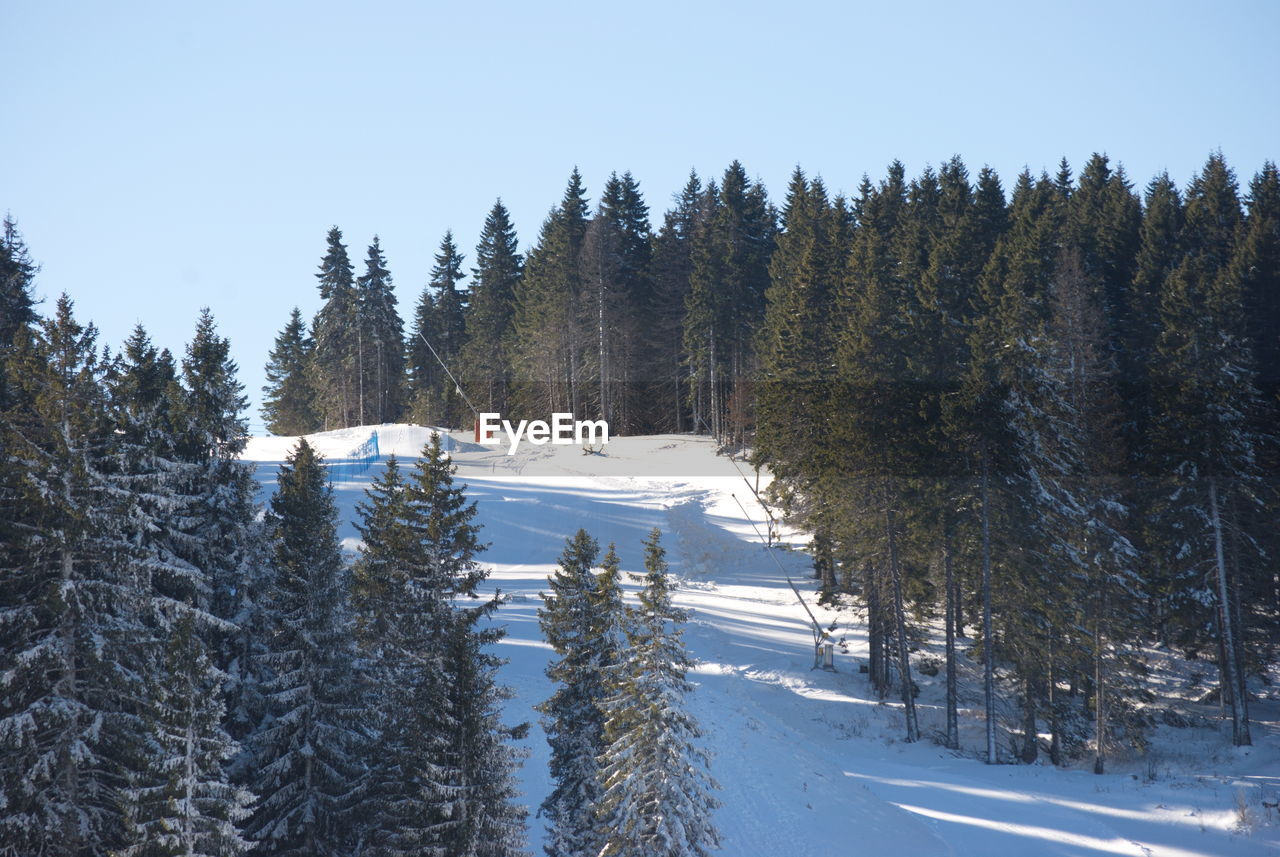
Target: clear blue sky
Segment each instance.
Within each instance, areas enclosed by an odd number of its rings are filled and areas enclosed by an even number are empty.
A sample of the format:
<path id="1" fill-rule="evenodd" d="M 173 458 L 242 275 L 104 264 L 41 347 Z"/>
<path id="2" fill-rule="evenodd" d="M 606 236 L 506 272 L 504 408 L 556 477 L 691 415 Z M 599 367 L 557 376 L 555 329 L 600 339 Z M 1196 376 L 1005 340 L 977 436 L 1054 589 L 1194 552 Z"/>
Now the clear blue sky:
<path id="1" fill-rule="evenodd" d="M 1023 166 L 1052 169 L 1064 154 L 1077 167 L 1095 150 L 1121 161 L 1139 187 L 1164 168 L 1181 184 L 1219 147 L 1245 183 L 1266 159 L 1280 159 L 1280 2 L 887 3 L 680 2 L 292 3 L 79 2 L 0 1 L 0 208 L 13 213 L 42 269 L 37 285 L 47 308 L 65 290 L 114 347 L 141 320 L 157 342 L 180 353 L 201 306 L 210 306 L 231 342 L 255 410 L 267 352 L 295 303 L 309 317 L 317 307 L 314 274 L 329 225 L 340 225 L 358 265 L 374 232 L 380 234 L 406 320 L 425 281 L 443 231 L 452 227 L 470 263 L 484 216 L 498 195 L 509 205 L 526 248 L 576 163 L 594 197 L 610 171 L 630 169 L 642 184 L 656 223 L 692 167 L 712 177 L 736 157 L 778 197 L 796 163 L 845 192 L 899 157 L 911 175 L 958 152 L 972 169 L 990 163 L 1008 184 Z"/>

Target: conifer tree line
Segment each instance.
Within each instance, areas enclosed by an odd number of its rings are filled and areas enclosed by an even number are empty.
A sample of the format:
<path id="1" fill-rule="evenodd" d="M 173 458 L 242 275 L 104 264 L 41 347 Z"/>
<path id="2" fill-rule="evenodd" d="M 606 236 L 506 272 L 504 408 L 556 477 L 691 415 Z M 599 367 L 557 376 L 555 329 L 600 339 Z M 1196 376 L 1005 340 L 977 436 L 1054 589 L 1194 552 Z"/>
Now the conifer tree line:
<path id="1" fill-rule="evenodd" d="M 873 683 L 904 698 L 910 738 L 918 738 L 908 657 L 921 617 L 935 613 L 946 620 L 949 664 L 962 644 L 983 661 L 988 758 L 1035 758 L 1040 725 L 1054 736 L 1047 750 L 1055 760 L 1093 748 L 1099 769 L 1109 743 L 1142 741 L 1140 647 L 1154 641 L 1216 663 L 1217 695 L 1237 743 L 1249 742 L 1247 680 L 1273 652 L 1280 597 L 1276 568 L 1277 396 L 1280 392 L 1280 190 L 1275 163 L 1268 163 L 1243 187 L 1223 157 L 1214 153 L 1184 189 L 1162 173 L 1140 190 L 1104 155 L 1092 155 L 1077 178 L 1064 159 L 1054 175 L 1022 172 L 1008 189 L 989 167 L 972 174 L 958 157 L 910 179 L 899 162 L 846 199 L 796 168 L 779 208 L 736 161 L 714 182 L 692 175 L 656 230 L 632 174 L 610 175 L 594 208 L 577 170 L 523 256 L 501 201 L 486 220 L 469 289 L 461 289 L 465 261 L 446 234 L 409 334 L 401 401 L 424 423 L 466 424 L 470 417 L 422 340 L 431 342 L 481 408 L 609 419 L 614 432 L 694 431 L 751 454 L 775 475 L 774 499 L 811 533 L 822 597 L 854 596 L 868 613 Z M 311 347 L 296 316 L 278 345 L 278 376 L 311 381 L 330 398 L 364 375 L 280 370 L 285 355 L 315 350 L 309 366 L 326 366 L 318 316 Z M 323 286 L 343 252 L 333 233 L 321 276 L 327 312 L 339 290 Z M 1016 708 L 1014 748 L 1004 747 L 995 711 Z M 958 743 L 957 684 L 952 683 L 944 742 Z"/>
<path id="2" fill-rule="evenodd" d="M 352 566 L 340 552 L 336 511 L 322 459 L 302 440 L 279 471 L 277 489 L 265 511 L 257 503 L 252 467 L 237 460 L 246 440 L 245 401 L 230 348 L 206 310 L 181 359 L 155 346 L 140 326 L 116 353 L 99 346 L 94 326 L 77 321 L 66 295 L 42 319 L 32 298 L 36 267 L 12 222 L 7 222 L 0 250 L 0 392 L 0 840 L 0 855 L 312 855 L 525 855 L 525 816 L 513 779 L 521 758 L 512 743 L 524 730 L 503 725 L 498 711 L 508 692 L 495 681 L 499 661 L 489 650 L 501 633 L 484 622 L 499 600 L 477 594 L 485 576 L 474 513 L 436 439 L 407 473 L 391 460 L 360 511 L 364 549 Z"/>
<path id="3" fill-rule="evenodd" d="M 909 180 L 897 162 L 877 184 L 865 179 L 854 199 L 831 198 L 821 180 L 795 171 L 781 212 L 763 324 L 759 328 L 754 462 L 774 472 L 773 499 L 813 533 L 814 568 L 823 598 L 865 608 L 870 640 L 869 678 L 880 693 L 902 699 L 908 741 L 923 734 L 914 710 L 911 653 L 931 616 L 945 625 L 946 716 L 936 733 L 947 746 L 959 747 L 957 655 L 962 646 L 983 665 L 987 761 L 1033 761 L 1046 750 L 1054 764 L 1089 755 L 1100 773 L 1110 748 L 1142 744 L 1151 693 L 1143 668 L 1142 648 L 1162 645 L 1216 665 L 1217 681 L 1200 692 L 1221 706 L 1235 744 L 1250 743 L 1248 681 L 1277 656 L 1280 580 L 1277 571 L 1277 399 L 1280 359 L 1280 175 L 1268 162 L 1243 191 L 1224 159 L 1215 153 L 1184 190 L 1160 174 L 1138 195 L 1121 168 L 1095 154 L 1075 180 L 1065 160 L 1055 175 L 1021 173 L 1008 197 L 989 168 L 972 178 L 958 158 Z"/>
<path id="4" fill-rule="evenodd" d="M 364 274 L 357 278 L 340 230 L 331 228 L 318 274 L 321 306 L 309 326 L 296 308 L 271 349 L 262 411 L 268 428 L 278 434 L 295 434 L 404 419 L 453 428 L 470 426 L 473 416 L 465 398 L 482 411 L 544 414 L 569 411 L 579 418 L 608 419 L 613 433 L 710 432 L 726 442 L 744 443 L 754 424 L 755 335 L 763 314 L 778 217 L 763 188 L 735 161 L 718 182 L 705 183 L 693 173 L 656 231 L 638 181 L 628 172 L 608 176 L 594 209 L 581 175 L 574 169 L 561 200 L 550 210 L 532 246 L 522 254 L 508 210 L 499 199 L 488 214 L 470 268 L 450 232 L 444 235 L 406 331 L 402 323 L 386 262 L 376 238 L 368 251 Z"/>

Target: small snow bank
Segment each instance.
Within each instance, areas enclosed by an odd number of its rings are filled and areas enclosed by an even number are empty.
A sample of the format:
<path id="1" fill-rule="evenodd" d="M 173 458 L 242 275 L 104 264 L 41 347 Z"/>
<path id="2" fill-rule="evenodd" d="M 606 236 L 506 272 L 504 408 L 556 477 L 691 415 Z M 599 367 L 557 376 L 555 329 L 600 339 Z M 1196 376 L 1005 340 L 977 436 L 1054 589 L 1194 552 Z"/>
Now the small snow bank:
<path id="1" fill-rule="evenodd" d="M 440 433 L 446 450 L 455 451 L 472 447 L 477 450 L 483 447 L 462 441 L 458 433 L 452 434 L 446 429 L 408 424 L 383 424 L 353 427 L 305 435 L 308 444 L 327 460 L 341 460 L 355 457 L 360 449 L 376 434 L 380 457 L 394 455 L 400 458 L 417 458 L 434 433 Z M 267 436 L 250 438 L 242 455 L 243 460 L 261 463 L 282 462 L 298 443 L 300 436 Z"/>
<path id="2" fill-rule="evenodd" d="M 675 479 L 723 477 L 739 480 L 745 475 L 755 478 L 746 465 L 716 454 L 716 444 L 709 438 L 691 435 L 650 435 L 612 438 L 608 444 L 592 452 L 577 445 L 535 444 L 523 439 L 511 454 L 509 439 L 500 434 L 496 444 L 484 445 L 476 443 L 471 432 L 408 424 L 386 424 L 354 427 L 306 435 L 307 442 L 331 464 L 357 459 L 376 433 L 379 461 L 391 455 L 404 459 L 418 458 L 433 433 L 438 433 L 463 477 L 474 475 L 540 477 Z M 261 464 L 281 463 L 297 444 L 299 437 L 268 436 L 250 438 L 241 459 Z"/>

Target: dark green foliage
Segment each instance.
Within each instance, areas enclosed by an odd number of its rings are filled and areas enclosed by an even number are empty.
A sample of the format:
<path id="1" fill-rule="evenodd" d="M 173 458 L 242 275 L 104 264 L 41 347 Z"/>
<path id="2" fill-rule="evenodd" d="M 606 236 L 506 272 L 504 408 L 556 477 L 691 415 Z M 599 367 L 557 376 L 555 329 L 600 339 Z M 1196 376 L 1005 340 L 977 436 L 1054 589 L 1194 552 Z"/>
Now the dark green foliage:
<path id="1" fill-rule="evenodd" d="M 544 605 L 538 612 L 543 635 L 558 657 L 547 669 L 547 676 L 557 684 L 553 696 L 539 705 L 551 748 L 550 772 L 555 785 L 540 808 L 551 824 L 545 851 L 552 857 L 583 857 L 598 854 L 605 841 L 597 823 L 596 810 L 602 795 L 598 759 L 605 747 L 603 702 L 607 694 L 607 676 L 618 662 L 622 612 L 618 562 L 611 546 L 599 575 L 592 571 L 598 555 L 598 544 L 582 529 L 567 541 L 555 572 L 548 580 L 550 592 L 543 595 Z"/>
<path id="2" fill-rule="evenodd" d="M 326 252 L 317 275 L 320 298 L 324 302 L 313 323 L 315 346 L 312 370 L 314 374 L 313 388 L 318 392 L 317 406 L 323 416 L 322 425 L 326 430 L 359 424 L 360 396 L 360 344 L 357 337 L 359 326 L 359 300 L 354 281 L 353 269 L 339 229 L 335 226 L 328 231 Z"/>
<path id="3" fill-rule="evenodd" d="M 697 430 L 710 432 L 721 443 L 742 444 L 752 419 L 752 379 L 755 369 L 754 332 L 763 316 L 777 219 L 761 184 L 750 182 L 742 165 L 735 160 L 725 172 L 719 185 L 709 185 L 703 199 L 703 211 L 692 244 L 692 267 L 684 328 L 684 342 L 691 368 L 693 417 Z"/>
<path id="4" fill-rule="evenodd" d="M 408 344 L 411 377 L 412 403 L 415 418 L 420 424 L 459 427 L 471 422 L 472 415 L 440 363 L 456 374 L 461 370 L 460 357 L 466 345 L 466 297 L 457 287 L 463 277 L 462 266 L 464 258 L 457 250 L 451 232 L 446 232 L 435 260 L 428 286 L 422 293 L 415 311 L 413 333 Z"/>
<path id="5" fill-rule="evenodd" d="M 403 326 L 398 311 L 391 278 L 376 235 L 367 252 L 365 273 L 356 280 L 357 306 L 355 335 L 357 340 L 357 417 L 360 425 L 395 422 L 402 412 L 405 388 Z"/>
<path id="6" fill-rule="evenodd" d="M 584 356 L 587 380 L 583 394 L 589 415 L 608 420 L 615 432 L 641 431 L 650 421 L 643 404 L 650 398 L 647 366 L 651 358 L 648 341 L 652 294 L 648 209 L 630 172 L 619 177 L 615 172 L 606 183 L 596 214 L 586 229 L 581 256 L 581 283 L 584 290 L 579 310 L 584 330 L 589 330 L 591 343 Z"/>
<path id="7" fill-rule="evenodd" d="M 517 291 L 510 353 L 516 404 L 530 413 L 570 412 L 578 416 L 585 414 L 583 379 L 584 350 L 588 340 L 578 305 L 582 292 L 581 275 L 581 253 L 587 227 L 587 200 L 580 173 L 574 168 L 560 204 L 551 211 L 544 222 L 536 245 L 529 252 Z"/>
<path id="8" fill-rule="evenodd" d="M 693 269 L 692 244 L 701 208 L 702 185 L 695 171 L 691 173 L 673 208 L 666 213 L 662 226 L 653 238 L 651 269 L 653 288 L 650 370 L 653 384 L 651 409 L 657 430 L 678 432 L 692 427 L 689 421 L 689 405 L 686 394 L 687 366 L 683 345 L 683 322 Z"/>
<path id="9" fill-rule="evenodd" d="M 269 431 L 277 435 L 301 435 L 317 431 L 321 425 L 316 408 L 317 395 L 312 385 L 311 365 L 314 354 L 314 344 L 309 335 L 299 309 L 295 307 L 288 322 L 276 339 L 265 370 L 268 384 L 263 390 L 262 416 Z"/>
<path id="10" fill-rule="evenodd" d="M 517 250 L 517 238 L 506 207 L 498 199 L 487 216 L 476 251 L 476 265 L 473 269 L 465 326 L 465 339 L 462 378 L 476 406 L 487 412 L 504 412 L 511 387 L 510 348 L 516 295 L 523 268 L 523 259 Z"/>
<path id="11" fill-rule="evenodd" d="M 31 325 L 36 319 L 34 309 L 35 301 L 32 292 L 33 283 L 38 267 L 33 261 L 13 219 L 6 214 L 2 224 L 3 234 L 0 238 L 0 356 L 4 355 L 13 345 L 20 328 Z"/>
<path id="12" fill-rule="evenodd" d="M 184 612 L 173 624 L 168 636 L 162 640 L 163 670 L 150 674 L 152 710 L 147 724 L 150 756 L 142 784 L 129 789 L 126 817 L 135 844 L 119 853 L 133 857 L 170 857 L 176 855 L 220 857 L 242 853 L 248 844 L 240 836 L 240 826 L 246 817 L 254 795 L 226 781 L 224 770 L 238 748 L 222 729 L 223 708 L 220 690 L 227 676 L 212 664 L 194 613 Z"/>
<path id="13" fill-rule="evenodd" d="M 365 736 L 357 724 L 361 708 L 353 671 L 355 649 L 348 580 L 337 537 L 337 512 L 321 460 L 303 439 L 282 465 L 267 525 L 275 547 L 262 599 L 263 651 L 255 656 L 256 674 L 262 677 L 263 717 L 249 740 L 253 790 L 260 798 L 244 831 L 256 844 L 253 853 L 267 855 L 321 855 L 349 853 L 354 788 L 361 776 Z"/>
<path id="14" fill-rule="evenodd" d="M 470 853 L 487 836 L 493 855 L 517 855 L 523 835 L 523 812 L 511 802 L 513 756 L 504 743 L 514 732 L 494 733 L 460 753 L 463 742 L 482 728 L 495 726 L 495 706 L 502 692 L 493 682 L 494 660 L 482 657 L 462 663 L 449 656 L 477 652 L 492 636 L 474 625 L 497 606 L 496 597 L 470 609 L 455 606 L 456 599 L 473 598 L 486 573 L 475 558 L 486 547 L 479 542 L 475 506 L 453 482 L 453 468 L 435 434 L 408 479 L 403 477 L 393 457 L 361 506 L 360 530 L 365 543 L 355 569 L 355 606 L 363 659 L 373 682 L 368 701 L 374 712 L 374 730 L 357 812 L 366 848 L 373 854 Z"/>
<path id="15" fill-rule="evenodd" d="M 96 848 L 117 848 L 127 844 L 116 792 L 127 784 L 144 727 L 141 712 L 128 701 L 146 699 L 144 657 L 137 644 L 147 612 L 146 596 L 134 574 L 118 527 L 126 510 L 108 475 L 113 431 L 106 412 L 101 365 L 95 352 L 96 330 L 73 319 L 71 299 L 62 296 L 52 317 L 33 331 L 23 328 L 8 359 L 18 404 L 2 413 L 0 502 L 6 510 L 4 539 L 0 543 L 0 648 L 7 666 L 0 680 L 0 788 L 6 802 L 0 818 L 0 853 L 17 857 L 28 854 L 77 855 Z"/>
<path id="16" fill-rule="evenodd" d="M 709 757 L 696 743 L 701 734 L 695 719 L 684 709 L 684 697 L 694 688 L 685 676 L 693 664 L 683 645 L 681 625 L 687 616 L 672 603 L 673 586 L 658 532 L 655 528 L 645 542 L 645 573 L 638 608 L 626 610 L 625 628 L 628 656 L 610 671 L 607 684 L 608 696 L 603 700 L 605 748 L 599 759 L 602 792 L 597 814 L 605 839 L 599 855 L 654 855 L 658 857 L 704 857 L 719 846 L 719 835 L 710 818 L 719 803 L 711 794 L 717 785 L 707 772 Z"/>

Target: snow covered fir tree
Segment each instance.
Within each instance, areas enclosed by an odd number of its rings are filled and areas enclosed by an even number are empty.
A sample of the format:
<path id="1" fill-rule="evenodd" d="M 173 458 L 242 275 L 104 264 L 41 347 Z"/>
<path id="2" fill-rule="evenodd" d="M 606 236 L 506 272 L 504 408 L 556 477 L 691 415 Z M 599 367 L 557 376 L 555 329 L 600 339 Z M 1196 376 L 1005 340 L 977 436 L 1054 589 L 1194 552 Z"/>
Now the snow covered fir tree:
<path id="1" fill-rule="evenodd" d="M 600 856 L 642 854 L 658 857 L 702 857 L 718 847 L 720 837 L 711 819 L 718 802 L 711 793 L 717 786 L 708 774 L 709 756 L 698 743 L 701 734 L 683 699 L 693 688 L 685 676 L 691 666 L 679 626 L 688 617 L 672 601 L 674 586 L 660 541 L 660 532 L 655 528 L 644 544 L 646 573 L 636 608 L 626 608 L 623 623 L 629 657 L 613 665 L 606 674 L 607 695 L 601 704 L 605 719 L 598 775 L 602 791 L 595 813 L 605 841 Z"/>
<path id="2" fill-rule="evenodd" d="M 374 235 L 354 263 L 341 228 L 315 235 L 319 272 L 301 270 L 269 353 L 260 412 L 269 433 L 252 437 L 234 346 L 205 309 L 186 342 L 167 347 L 140 325 L 108 344 L 67 295 L 41 299 L 38 261 L 11 217 L 0 235 L 0 857 L 299 855 L 513 857 L 541 848 L 551 857 L 758 855 L 810 830 L 896 829 L 923 854 L 997 792 L 1045 790 L 1022 808 L 1049 827 L 1068 815 L 1130 842 L 1106 824 L 1152 825 L 1142 842 L 1165 843 L 1177 786 L 1210 806 L 1198 764 L 1218 766 L 1245 797 L 1194 817 L 1251 856 L 1270 805 L 1252 796 L 1273 785 L 1280 653 L 1280 171 L 1268 161 L 1246 182 L 1215 152 L 1184 185 L 1161 173 L 1142 186 L 1107 155 L 1005 178 L 952 157 L 913 175 L 897 160 L 849 193 L 798 166 L 776 198 L 737 160 L 715 175 L 688 174 L 661 216 L 629 170 L 594 177 L 574 168 L 522 247 L 512 210 L 493 202 L 473 252 L 454 229 L 424 241 L 428 270 L 393 272 L 396 247 Z M 598 456 L 481 447 L 469 432 L 477 410 L 544 418 L 551 410 L 609 422 L 619 444 Z M 1082 769 L 1116 811 L 1064 784 Z M 825 644 L 837 672 L 808 669 Z M 388 454 L 356 457 L 379 434 Z"/>

